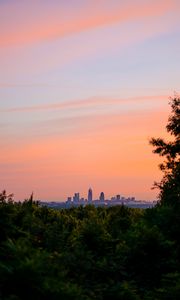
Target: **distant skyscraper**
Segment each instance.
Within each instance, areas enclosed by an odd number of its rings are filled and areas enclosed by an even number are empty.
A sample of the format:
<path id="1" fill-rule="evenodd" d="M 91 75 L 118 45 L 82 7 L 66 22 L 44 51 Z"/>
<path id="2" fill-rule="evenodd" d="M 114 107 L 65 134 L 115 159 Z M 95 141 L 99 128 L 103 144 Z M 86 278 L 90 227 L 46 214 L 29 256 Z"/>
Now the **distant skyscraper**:
<path id="1" fill-rule="evenodd" d="M 92 194 L 92 190 L 93 189 L 89 188 L 88 193 L 88 202 L 92 202 L 93 198 Z"/>
<path id="2" fill-rule="evenodd" d="M 73 202 L 77 202 L 75 203 L 79 202 L 80 197 L 79 193 L 75 193 L 73 198 Z"/>
<path id="3" fill-rule="evenodd" d="M 67 200 L 68 203 L 71 202 L 72 198 L 70 197 L 68 197 Z"/>
<path id="4" fill-rule="evenodd" d="M 100 195 L 99 200 L 102 202 L 104 202 L 105 198 L 104 192 L 101 192 Z"/>

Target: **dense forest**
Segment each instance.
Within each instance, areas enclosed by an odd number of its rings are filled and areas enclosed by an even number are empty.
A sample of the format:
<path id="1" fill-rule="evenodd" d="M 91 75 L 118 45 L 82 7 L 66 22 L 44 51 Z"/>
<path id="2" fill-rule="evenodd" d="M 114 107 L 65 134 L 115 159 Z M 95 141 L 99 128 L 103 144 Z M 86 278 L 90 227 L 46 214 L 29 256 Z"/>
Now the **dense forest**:
<path id="1" fill-rule="evenodd" d="M 180 98 L 174 97 L 171 101 L 171 107 L 172 111 L 167 124 L 167 130 L 174 137 L 173 141 L 167 142 L 160 138 L 154 138 L 149 142 L 154 146 L 154 151 L 165 158 L 164 162 L 160 165 L 163 175 L 161 182 L 154 184 L 159 190 L 159 200 L 157 206 L 147 210 L 129 208 L 123 205 L 109 208 L 89 206 L 66 209 L 55 210 L 42 206 L 31 198 L 21 203 L 13 201 L 13 196 L 7 194 L 4 190 L 0 195 L 0 299 L 7 300 L 43 299 L 86 300 L 94 299 L 105 300 L 113 299 L 136 300 L 159 300 L 180 299 L 180 172 Z"/>

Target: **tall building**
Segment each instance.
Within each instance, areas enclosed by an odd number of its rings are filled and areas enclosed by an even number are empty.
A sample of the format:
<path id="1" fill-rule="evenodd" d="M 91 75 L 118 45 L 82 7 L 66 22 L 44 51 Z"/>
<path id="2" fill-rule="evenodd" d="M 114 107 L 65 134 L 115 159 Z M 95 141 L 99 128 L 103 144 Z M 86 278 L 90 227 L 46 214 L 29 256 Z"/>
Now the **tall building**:
<path id="1" fill-rule="evenodd" d="M 105 201 L 105 197 L 104 192 L 101 192 L 100 195 L 99 199 L 102 203 L 103 202 Z"/>
<path id="2" fill-rule="evenodd" d="M 88 202 L 92 202 L 93 199 L 92 190 L 93 189 L 89 188 L 88 193 Z"/>
<path id="3" fill-rule="evenodd" d="M 71 203 L 72 198 L 70 197 L 68 197 L 67 200 L 68 203 Z"/>
<path id="4" fill-rule="evenodd" d="M 77 202 L 75 203 L 79 202 L 80 197 L 79 193 L 75 193 L 73 197 L 73 202 Z"/>

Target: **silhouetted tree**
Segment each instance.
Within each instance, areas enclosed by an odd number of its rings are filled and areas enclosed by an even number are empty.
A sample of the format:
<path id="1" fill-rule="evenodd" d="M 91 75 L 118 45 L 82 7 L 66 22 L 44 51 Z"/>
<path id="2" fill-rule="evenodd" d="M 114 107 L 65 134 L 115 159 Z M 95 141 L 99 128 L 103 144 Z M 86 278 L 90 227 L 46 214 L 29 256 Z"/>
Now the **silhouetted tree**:
<path id="1" fill-rule="evenodd" d="M 13 203 L 13 194 L 8 194 L 7 195 L 6 190 L 3 190 L 0 194 L 0 203 L 4 203 L 8 202 L 9 203 Z"/>
<path id="2" fill-rule="evenodd" d="M 166 158 L 164 162 L 158 167 L 163 171 L 164 175 L 160 183 L 155 182 L 155 187 L 158 187 L 160 190 L 159 198 L 160 200 L 160 204 L 171 205 L 176 206 L 174 207 L 180 206 L 180 97 L 176 96 L 170 99 L 171 111 L 166 128 L 168 132 L 175 138 L 171 141 L 166 141 L 161 138 L 152 138 L 149 143 L 156 148 L 152 151 Z"/>

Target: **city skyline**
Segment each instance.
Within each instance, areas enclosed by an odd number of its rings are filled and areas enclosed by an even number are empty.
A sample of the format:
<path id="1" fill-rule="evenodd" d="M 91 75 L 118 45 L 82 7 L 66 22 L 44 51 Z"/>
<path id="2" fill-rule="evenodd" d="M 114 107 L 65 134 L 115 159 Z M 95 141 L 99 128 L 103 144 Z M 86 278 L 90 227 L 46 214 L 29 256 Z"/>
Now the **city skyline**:
<path id="1" fill-rule="evenodd" d="M 81 206 L 84 207 L 88 205 L 92 205 L 95 207 L 103 207 L 120 206 L 124 205 L 128 207 L 135 208 L 139 208 L 144 209 L 152 207 L 156 205 L 157 204 L 157 200 L 150 201 L 140 200 L 136 199 L 136 198 L 131 196 L 127 197 L 125 197 L 119 194 L 113 196 L 109 199 L 106 197 L 104 192 L 100 192 L 99 197 L 97 198 L 93 198 L 93 189 L 89 188 L 85 197 L 82 197 L 80 193 L 79 192 L 75 192 L 73 196 L 68 196 L 66 201 L 45 201 L 41 199 L 38 200 L 40 205 L 45 206 L 52 208 L 59 209 L 68 209 L 73 207 L 77 207 Z"/>
<path id="2" fill-rule="evenodd" d="M 134 201 L 137 199 L 133 196 L 129 196 L 125 197 L 125 196 L 118 193 L 119 194 L 114 194 L 110 196 L 112 197 L 106 197 L 105 193 L 102 191 L 100 192 L 98 197 L 93 197 L 94 193 L 94 191 L 90 186 L 89 189 L 88 189 L 85 197 L 81 197 L 81 193 L 79 192 L 74 192 L 74 195 L 72 196 L 68 196 L 67 198 L 67 202 L 72 202 L 76 203 L 79 202 L 84 201 L 88 203 L 93 203 L 91 202 L 96 201 L 98 200 L 102 202 L 106 200 L 128 200 L 126 199 Z M 97 193 L 96 194 L 97 196 Z"/>
<path id="3" fill-rule="evenodd" d="M 133 0 L 120 1 L 116 0 L 84 0 L 58 1 L 42 0 L 34 1 L 14 0 L 12 1 L 0 1 L 0 151 L 0 175 L 1 189 L 14 194 L 16 200 L 27 199 L 33 190 L 37 199 L 48 199 L 54 201 L 63 199 L 77 191 L 82 195 L 86 195 L 89 184 L 94 188 L 93 199 L 98 197 L 102 190 L 107 198 L 122 191 L 124 195 L 133 195 L 138 199 L 155 200 L 159 191 L 150 188 L 163 177 L 158 167 L 162 159 L 152 153 L 152 148 L 149 144 L 150 137 L 169 137 L 165 129 L 170 112 L 169 97 L 180 92 L 180 22 L 179 18 L 180 1 L 176 0 Z"/>

